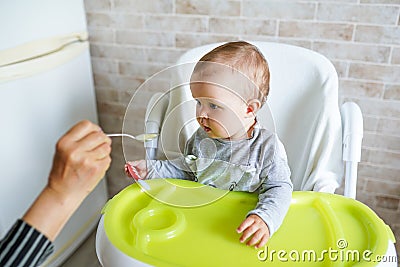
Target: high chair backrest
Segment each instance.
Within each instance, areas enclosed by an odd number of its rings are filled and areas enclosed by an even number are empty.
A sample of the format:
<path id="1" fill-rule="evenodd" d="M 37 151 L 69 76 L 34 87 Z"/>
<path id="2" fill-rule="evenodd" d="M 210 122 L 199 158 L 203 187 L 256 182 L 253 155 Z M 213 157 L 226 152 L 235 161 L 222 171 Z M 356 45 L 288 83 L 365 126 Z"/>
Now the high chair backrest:
<path id="1" fill-rule="evenodd" d="M 270 92 L 267 103 L 257 114 L 258 120 L 262 125 L 273 130 L 273 125 L 270 110 L 274 119 L 277 133 L 284 145 L 288 156 L 289 165 L 292 173 L 291 177 L 295 190 L 310 190 L 328 192 L 333 192 L 339 185 L 343 175 L 341 119 L 338 104 L 338 78 L 334 67 L 328 59 L 316 52 L 300 47 L 278 43 L 260 42 L 250 42 L 258 47 L 268 61 L 270 72 Z M 178 146 L 182 146 L 182 141 L 186 141 L 197 128 L 194 107 L 189 104 L 183 108 L 184 112 L 177 112 L 181 107 L 181 103 L 191 98 L 188 82 L 191 72 L 186 70 L 177 74 L 177 89 L 170 92 L 164 118 L 161 124 L 161 136 L 159 141 L 165 151 L 179 151 Z M 204 54 L 223 43 L 216 43 L 195 48 L 188 51 L 180 57 L 177 64 L 197 62 Z M 172 143 L 172 139 L 179 140 Z M 185 124 L 185 127 L 178 126 Z"/>

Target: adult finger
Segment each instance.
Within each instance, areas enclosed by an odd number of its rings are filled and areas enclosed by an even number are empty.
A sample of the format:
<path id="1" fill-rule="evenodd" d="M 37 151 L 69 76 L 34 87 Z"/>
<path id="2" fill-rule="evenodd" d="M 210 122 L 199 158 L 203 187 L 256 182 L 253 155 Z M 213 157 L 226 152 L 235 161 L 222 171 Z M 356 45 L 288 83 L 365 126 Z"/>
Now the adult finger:
<path id="1" fill-rule="evenodd" d="M 111 144 L 107 143 L 102 143 L 102 144 L 96 147 L 96 148 L 89 152 L 91 157 L 92 157 L 96 160 L 100 160 L 104 158 L 109 156 L 111 152 Z"/>
<path id="2" fill-rule="evenodd" d="M 83 120 L 74 125 L 64 136 L 67 136 L 73 140 L 76 141 L 81 139 L 87 135 L 92 132 L 102 132 L 101 128 L 97 125 L 87 120 Z"/>
<path id="3" fill-rule="evenodd" d="M 111 160 L 110 156 L 96 162 L 96 167 L 94 172 L 89 176 L 93 179 L 87 179 L 86 183 L 88 183 L 89 188 L 89 191 L 92 191 L 103 177 L 104 177 L 106 172 L 109 167 L 111 162 Z"/>
<path id="4" fill-rule="evenodd" d="M 84 151 L 91 151 L 104 144 L 111 144 L 111 139 L 103 133 L 101 132 L 92 132 L 87 135 L 78 141 L 77 140 L 77 145 Z"/>
<path id="5" fill-rule="evenodd" d="M 103 177 L 105 173 L 108 169 L 110 166 L 112 160 L 110 156 L 108 156 L 98 161 L 98 164 L 102 167 L 99 167 L 103 170 L 99 171 L 102 173 L 101 177 Z"/>

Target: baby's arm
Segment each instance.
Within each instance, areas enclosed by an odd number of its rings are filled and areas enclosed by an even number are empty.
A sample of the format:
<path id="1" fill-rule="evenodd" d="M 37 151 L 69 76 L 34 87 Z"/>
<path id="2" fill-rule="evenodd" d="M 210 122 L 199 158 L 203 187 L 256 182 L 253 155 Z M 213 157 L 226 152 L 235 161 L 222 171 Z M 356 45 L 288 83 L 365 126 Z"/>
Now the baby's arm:
<path id="1" fill-rule="evenodd" d="M 136 168 L 140 175 L 143 179 L 160 178 L 176 178 L 181 179 L 194 180 L 195 175 L 185 159 L 185 155 L 193 154 L 194 142 L 195 134 L 186 142 L 185 147 L 184 154 L 177 158 L 172 160 L 143 160 L 127 162 L 125 165 L 125 172 L 128 177 L 131 177 L 127 168 L 128 164 Z"/>
<path id="2" fill-rule="evenodd" d="M 266 177 L 259 190 L 259 200 L 254 210 L 250 211 L 243 223 L 239 226 L 238 231 L 239 233 L 243 233 L 240 241 L 243 242 L 252 236 L 252 238 L 246 243 L 249 245 L 257 245 L 254 247 L 259 248 L 265 245 L 269 238 L 280 226 L 289 208 L 292 195 L 292 184 L 290 178 L 290 170 L 287 161 L 285 152 L 282 144 L 279 143 L 273 160 L 271 164 L 265 167 L 261 173 L 262 177 Z M 267 226 L 268 231 L 264 230 Z"/>
<path id="3" fill-rule="evenodd" d="M 251 246 L 255 245 L 255 248 L 259 248 L 264 246 L 272 235 L 280 226 L 286 214 L 290 204 L 292 190 L 292 186 L 290 182 L 269 182 L 263 184 L 259 196 L 259 201 L 257 204 L 255 209 L 249 212 L 247 217 L 237 229 L 237 233 L 243 233 L 240 239 L 242 243 L 248 240 L 247 245 Z"/>
<path id="4" fill-rule="evenodd" d="M 145 179 L 160 178 L 167 178 L 188 179 L 192 179 L 192 174 L 187 171 L 187 167 L 185 166 L 185 162 L 183 158 L 179 158 L 172 160 L 143 160 L 127 162 L 125 165 L 125 172 L 128 177 L 132 177 L 131 176 L 127 168 L 128 164 L 135 168 L 138 172 L 141 178 Z"/>
<path id="5" fill-rule="evenodd" d="M 139 160 L 137 161 L 130 161 L 126 163 L 124 168 L 125 174 L 129 177 L 134 178 L 136 177 L 132 177 L 131 173 L 129 170 L 129 166 L 130 166 L 136 169 L 140 177 L 143 178 L 147 176 L 146 160 Z"/>
<path id="6" fill-rule="evenodd" d="M 249 237 L 253 236 L 247 243 L 247 245 L 251 246 L 255 245 L 255 248 L 259 248 L 264 246 L 267 242 L 269 240 L 270 234 L 267 224 L 257 215 L 251 213 L 241 224 L 236 231 L 239 233 L 243 233 L 240 239 L 240 242 L 245 242 Z"/>

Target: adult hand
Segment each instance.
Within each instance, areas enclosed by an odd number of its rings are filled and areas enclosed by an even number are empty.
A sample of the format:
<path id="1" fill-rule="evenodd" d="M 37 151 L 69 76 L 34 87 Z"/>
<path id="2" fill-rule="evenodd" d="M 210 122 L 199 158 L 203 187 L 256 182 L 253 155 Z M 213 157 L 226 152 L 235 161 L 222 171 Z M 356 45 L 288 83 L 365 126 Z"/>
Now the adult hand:
<path id="1" fill-rule="evenodd" d="M 111 139 L 103 133 L 100 127 L 88 121 L 81 121 L 68 131 L 64 136 L 60 138 L 56 146 L 56 152 L 53 161 L 53 165 L 49 176 L 48 187 L 58 193 L 62 197 L 67 198 L 86 197 L 95 187 L 104 175 L 110 164 L 111 160 L 110 156 L 111 148 Z"/>
<path id="2" fill-rule="evenodd" d="M 23 217 L 24 221 L 37 229 L 45 235 L 49 240 L 53 241 L 68 220 L 84 199 L 95 187 L 104 175 L 110 164 L 111 140 L 101 131 L 100 127 L 88 121 L 81 121 L 73 127 L 63 136 L 57 142 L 55 155 L 53 161 L 53 165 L 49 176 L 47 185 Z"/>

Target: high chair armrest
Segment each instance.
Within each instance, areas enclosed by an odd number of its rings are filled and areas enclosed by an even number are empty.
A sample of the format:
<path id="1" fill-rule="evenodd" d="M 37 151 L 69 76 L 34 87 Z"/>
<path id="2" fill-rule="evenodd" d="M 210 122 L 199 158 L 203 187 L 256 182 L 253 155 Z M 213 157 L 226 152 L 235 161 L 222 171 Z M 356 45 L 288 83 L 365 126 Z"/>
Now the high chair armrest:
<path id="1" fill-rule="evenodd" d="M 147 106 L 145 117 L 145 133 L 155 133 L 160 134 L 160 128 L 164 119 L 165 114 L 168 106 L 169 98 L 165 94 L 161 93 L 155 93 L 151 98 Z M 158 138 L 151 139 L 153 140 L 146 141 L 144 145 L 146 149 L 147 159 L 155 159 L 158 145 Z"/>
<path id="2" fill-rule="evenodd" d="M 342 105 L 340 110 L 341 114 L 342 121 L 343 139 L 343 160 L 345 163 L 345 184 L 344 195 L 351 198 L 355 199 L 356 195 L 357 171 L 357 166 L 361 159 L 361 147 L 363 135 L 363 119 L 361 111 L 359 107 L 356 103 L 352 102 L 347 102 Z"/>
<path id="3" fill-rule="evenodd" d="M 340 110 L 342 119 L 343 139 L 343 161 L 351 161 L 360 162 L 361 158 L 361 146 L 363 135 L 363 119 L 361 111 L 359 107 L 356 103 L 352 102 L 347 102 L 342 105 Z"/>

